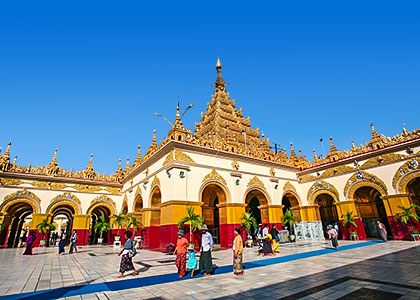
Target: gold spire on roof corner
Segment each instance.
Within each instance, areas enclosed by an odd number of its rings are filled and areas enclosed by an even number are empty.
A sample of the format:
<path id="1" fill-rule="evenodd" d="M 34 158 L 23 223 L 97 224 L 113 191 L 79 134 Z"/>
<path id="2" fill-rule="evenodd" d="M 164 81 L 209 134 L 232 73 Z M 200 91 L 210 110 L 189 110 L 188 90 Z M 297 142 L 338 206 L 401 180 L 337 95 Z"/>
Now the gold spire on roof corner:
<path id="1" fill-rule="evenodd" d="M 11 141 L 9 141 L 8 145 L 4 154 L 2 155 L 9 157 L 10 157 L 10 151 Z"/>
<path id="2" fill-rule="evenodd" d="M 297 156 L 293 147 L 292 141 L 291 143 L 290 141 L 291 151 L 291 157 L 295 159 L 297 158 Z"/>
<path id="3" fill-rule="evenodd" d="M 10 148 L 11 142 L 9 142 L 6 150 L 4 154 L 2 155 L 0 155 L 0 171 L 1 171 L 5 172 L 10 170 Z"/>
<path id="4" fill-rule="evenodd" d="M 83 177 L 84 179 L 88 179 L 92 180 L 95 179 L 96 175 L 96 173 L 93 169 L 92 161 L 93 157 L 93 154 L 91 154 L 89 162 L 86 168 L 83 172 Z"/>
<path id="5" fill-rule="evenodd" d="M 58 175 L 60 168 L 58 165 L 56 157 L 57 155 L 57 148 L 55 148 L 54 154 L 52 159 L 50 163 L 46 166 L 48 176 L 49 175 Z"/>
<path id="6" fill-rule="evenodd" d="M 313 161 L 317 161 L 318 159 L 318 157 L 317 157 L 315 149 L 313 149 L 313 157 L 314 155 Z"/>
<path id="7" fill-rule="evenodd" d="M 117 169 L 115 173 L 115 181 L 120 182 L 123 178 L 123 174 L 121 166 L 121 158 L 119 158 L 119 163 Z"/>
<path id="8" fill-rule="evenodd" d="M 139 165 L 141 161 L 140 146 L 139 144 L 138 147 L 137 155 L 133 164 L 132 167 L 135 167 Z"/>
<path id="9" fill-rule="evenodd" d="M 127 160 L 125 168 L 123 173 L 126 174 L 129 172 L 130 168 L 129 161 L 129 157 L 127 157 Z"/>
<path id="10" fill-rule="evenodd" d="M 330 142 L 331 144 L 330 149 L 330 153 L 333 153 L 338 151 L 336 147 L 333 142 L 332 136 L 330 136 Z"/>
<path id="11" fill-rule="evenodd" d="M 216 87 L 216 91 L 214 92 L 220 91 L 224 92 L 225 90 L 225 88 L 224 87 L 229 84 L 223 80 L 222 73 L 222 67 L 219 56 L 216 65 L 217 77 L 216 81 L 212 86 Z"/>
<path id="12" fill-rule="evenodd" d="M 371 124 L 371 130 L 372 128 L 371 140 L 374 140 L 380 138 L 380 136 L 376 131 L 374 127 L 374 125 L 372 121 Z"/>
<path id="13" fill-rule="evenodd" d="M 301 149 L 299 149 L 299 159 L 302 160 L 303 160 L 303 157 Z"/>

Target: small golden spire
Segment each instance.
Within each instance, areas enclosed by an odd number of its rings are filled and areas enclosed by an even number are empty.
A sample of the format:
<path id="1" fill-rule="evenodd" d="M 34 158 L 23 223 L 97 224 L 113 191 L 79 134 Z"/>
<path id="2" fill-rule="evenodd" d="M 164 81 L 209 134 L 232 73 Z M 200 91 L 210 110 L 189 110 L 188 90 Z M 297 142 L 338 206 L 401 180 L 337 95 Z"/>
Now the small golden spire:
<path id="1" fill-rule="evenodd" d="M 318 157 L 317 157 L 315 149 L 313 149 L 313 153 L 314 157 L 313 161 L 317 161 L 318 159 Z"/>
<path id="2" fill-rule="evenodd" d="M 299 159 L 302 160 L 303 160 L 303 157 L 301 149 L 299 149 Z"/>
<path id="3" fill-rule="evenodd" d="M 57 165 L 56 154 L 57 156 L 57 150 L 59 149 L 55 148 L 55 150 L 51 163 L 50 161 L 50 165 Z"/>
<path id="4" fill-rule="evenodd" d="M 221 69 L 222 67 L 220 60 L 220 58 L 218 57 L 216 65 L 216 69 Z"/>
<path id="5" fill-rule="evenodd" d="M 133 164 L 133 166 L 138 166 L 140 164 L 141 158 L 140 149 L 140 145 L 138 145 L 138 148 L 137 155 Z"/>
<path id="6" fill-rule="evenodd" d="M 371 139 L 374 140 L 378 138 L 380 138 L 380 136 L 376 131 L 374 127 L 374 125 L 372 121 L 371 123 L 371 128 L 372 130 Z"/>
<path id="7" fill-rule="evenodd" d="M 87 167 L 87 169 L 93 169 L 92 163 L 93 155 L 92 153 L 90 156 L 90 159 Z"/>
<path id="8" fill-rule="evenodd" d="M 122 172 L 121 163 L 121 158 L 119 158 L 119 162 L 116 173 L 121 173 Z"/>
<path id="9" fill-rule="evenodd" d="M 127 162 L 124 170 L 124 174 L 128 174 L 126 173 L 128 172 L 130 168 L 129 161 L 129 157 L 127 157 Z"/>
<path id="10" fill-rule="evenodd" d="M 330 142 L 331 144 L 330 149 L 330 153 L 333 153 L 337 151 L 337 149 L 334 144 L 333 141 L 332 136 L 330 136 Z"/>
<path id="11" fill-rule="evenodd" d="M 294 150 L 292 142 L 290 142 L 291 150 L 291 157 L 293 158 L 297 158 L 297 156 Z"/>
<path id="12" fill-rule="evenodd" d="M 13 162 L 13 166 L 17 165 L 16 164 L 17 156 L 16 154 Z"/>
<path id="13" fill-rule="evenodd" d="M 10 151 L 11 141 L 9 141 L 7 148 L 4 154 L 2 155 L 5 157 L 10 157 Z"/>
<path id="14" fill-rule="evenodd" d="M 121 158 L 119 158 L 119 163 L 117 169 L 115 173 L 115 177 L 116 181 L 121 182 L 121 181 L 123 177 L 123 175 L 121 165 Z"/>

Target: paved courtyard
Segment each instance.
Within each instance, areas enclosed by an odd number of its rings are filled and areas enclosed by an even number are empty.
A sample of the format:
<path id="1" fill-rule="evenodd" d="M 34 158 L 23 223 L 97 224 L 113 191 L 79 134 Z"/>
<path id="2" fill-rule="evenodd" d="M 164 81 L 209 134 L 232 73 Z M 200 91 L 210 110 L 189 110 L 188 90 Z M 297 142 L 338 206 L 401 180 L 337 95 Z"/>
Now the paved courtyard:
<path id="1" fill-rule="evenodd" d="M 80 247 L 78 254 L 58 256 L 55 248 L 35 248 L 33 256 L 22 256 L 23 249 L 0 249 L 0 299 L 55 299 L 59 298 L 72 299 L 420 299 L 420 243 L 392 241 L 388 243 L 373 241 L 347 242 L 341 240 L 339 252 L 329 249 L 329 241 L 323 242 L 303 242 L 282 245 L 280 255 L 273 257 L 257 257 L 255 248 L 245 250 L 244 258 L 246 270 L 244 277 L 234 277 L 231 266 L 232 256 L 231 249 L 213 252 L 214 263 L 217 267 L 213 276 L 206 278 L 199 275 L 192 278 L 188 276 L 181 280 L 177 278 L 174 262 L 175 257 L 155 252 L 143 250 L 133 259 L 140 276 L 127 276 L 123 279 L 117 279 L 119 264 L 118 251 L 109 246 L 92 246 Z"/>

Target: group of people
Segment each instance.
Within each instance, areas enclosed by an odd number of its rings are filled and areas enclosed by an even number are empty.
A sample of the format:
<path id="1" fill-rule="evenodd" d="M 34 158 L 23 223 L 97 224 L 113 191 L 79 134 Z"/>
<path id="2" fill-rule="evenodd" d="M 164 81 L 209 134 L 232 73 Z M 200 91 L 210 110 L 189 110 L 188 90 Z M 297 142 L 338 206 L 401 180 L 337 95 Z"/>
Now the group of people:
<path id="1" fill-rule="evenodd" d="M 255 237 L 257 241 L 258 245 L 258 255 L 268 256 L 269 255 L 274 255 L 274 253 L 279 253 L 279 245 L 280 241 L 279 232 L 274 223 L 270 229 L 270 225 L 266 224 L 262 230 L 262 224 L 259 224 L 255 233 Z"/>
<path id="2" fill-rule="evenodd" d="M 25 248 L 26 248 L 23 254 L 24 255 L 32 255 L 32 250 L 35 243 L 36 237 L 36 233 L 35 231 L 31 231 L 27 239 L 26 240 Z M 66 235 L 64 229 L 62 229 L 60 235 L 59 234 L 58 254 L 62 256 L 65 252 L 66 240 Z M 77 235 L 77 231 L 75 229 L 70 239 L 70 248 L 69 252 L 71 255 L 74 251 L 75 252 L 77 253 L 77 249 L 76 245 L 78 237 Z"/>

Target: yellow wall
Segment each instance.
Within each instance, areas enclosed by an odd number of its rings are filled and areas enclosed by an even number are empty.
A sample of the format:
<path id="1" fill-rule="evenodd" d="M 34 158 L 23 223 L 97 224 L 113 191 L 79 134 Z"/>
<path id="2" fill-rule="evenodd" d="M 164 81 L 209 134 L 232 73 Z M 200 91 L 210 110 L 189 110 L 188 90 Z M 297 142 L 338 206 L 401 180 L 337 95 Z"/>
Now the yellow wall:
<path id="1" fill-rule="evenodd" d="M 300 209 L 300 216 L 301 220 L 299 221 L 319 221 L 319 219 L 318 206 L 302 206 L 298 209 Z"/>
<path id="2" fill-rule="evenodd" d="M 390 195 L 382 197 L 384 204 L 386 210 L 387 216 L 393 216 L 398 213 L 403 211 L 397 206 L 408 207 L 411 205 L 411 204 L 409 196 L 406 194 L 398 194 L 396 195 Z"/>

